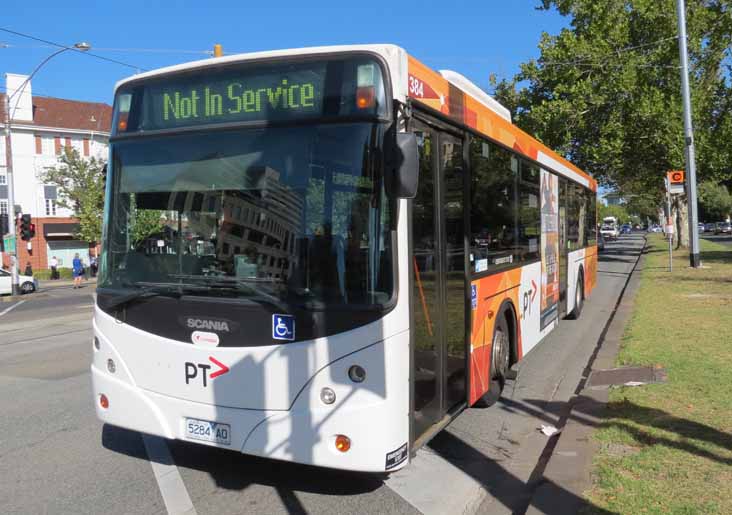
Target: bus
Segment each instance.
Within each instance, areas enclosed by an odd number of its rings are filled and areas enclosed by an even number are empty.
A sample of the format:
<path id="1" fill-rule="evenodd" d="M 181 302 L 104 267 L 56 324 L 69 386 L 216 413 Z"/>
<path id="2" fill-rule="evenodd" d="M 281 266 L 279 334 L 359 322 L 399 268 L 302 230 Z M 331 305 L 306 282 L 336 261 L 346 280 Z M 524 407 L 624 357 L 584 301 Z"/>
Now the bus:
<path id="1" fill-rule="evenodd" d="M 280 460 L 354 471 L 388 473 L 404 467 L 419 448 L 466 408 L 495 403 L 514 365 L 565 319 L 578 316 L 596 281 L 596 181 L 514 125 L 507 110 L 461 74 L 430 69 L 395 45 L 359 45 L 307 48 L 217 57 L 139 74 L 116 84 L 107 176 L 102 252 L 93 324 L 93 396 L 97 416 L 102 422 L 140 432 Z"/>

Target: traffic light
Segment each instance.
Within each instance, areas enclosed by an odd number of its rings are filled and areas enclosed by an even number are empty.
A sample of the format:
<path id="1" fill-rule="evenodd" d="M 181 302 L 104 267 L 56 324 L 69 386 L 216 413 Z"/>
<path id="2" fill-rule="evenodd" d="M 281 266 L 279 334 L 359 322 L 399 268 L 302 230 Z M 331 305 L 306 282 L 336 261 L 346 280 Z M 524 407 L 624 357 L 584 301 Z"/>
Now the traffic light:
<path id="1" fill-rule="evenodd" d="M 30 241 L 35 235 L 35 224 L 32 223 L 31 215 L 27 214 L 23 214 L 21 217 L 20 230 L 21 239 L 24 241 Z"/>

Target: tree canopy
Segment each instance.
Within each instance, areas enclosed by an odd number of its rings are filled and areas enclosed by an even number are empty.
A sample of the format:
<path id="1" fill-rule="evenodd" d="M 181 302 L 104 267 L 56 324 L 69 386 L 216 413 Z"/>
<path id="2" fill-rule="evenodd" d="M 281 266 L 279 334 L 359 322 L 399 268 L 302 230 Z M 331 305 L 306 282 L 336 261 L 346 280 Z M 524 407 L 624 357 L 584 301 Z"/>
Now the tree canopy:
<path id="1" fill-rule="evenodd" d="M 707 182 L 699 185 L 699 196 L 700 218 L 708 222 L 715 222 L 727 219 L 732 211 L 732 196 L 726 186 L 712 182 Z"/>
<path id="2" fill-rule="evenodd" d="M 104 202 L 105 162 L 94 157 L 86 158 L 81 156 L 77 150 L 67 146 L 59 158 L 57 165 L 46 168 L 41 177 L 44 183 L 54 185 L 58 188 L 57 204 L 62 207 L 73 210 L 80 223 L 78 238 L 89 243 L 99 242 L 101 238 Z"/>
<path id="3" fill-rule="evenodd" d="M 601 184 L 616 189 L 626 198 L 643 198 L 646 205 L 660 204 L 666 170 L 685 168 L 684 142 L 676 10 L 674 0 L 541 0 L 539 10 L 555 9 L 570 20 L 570 27 L 555 35 L 543 33 L 539 44 L 540 58 L 522 64 L 520 71 L 512 80 L 498 83 L 495 96 L 511 109 L 517 124 L 595 176 Z M 687 26 L 694 129 L 699 181 L 723 179 L 732 176 L 732 133 L 730 69 L 732 41 L 732 2 L 728 0 L 687 0 Z"/>

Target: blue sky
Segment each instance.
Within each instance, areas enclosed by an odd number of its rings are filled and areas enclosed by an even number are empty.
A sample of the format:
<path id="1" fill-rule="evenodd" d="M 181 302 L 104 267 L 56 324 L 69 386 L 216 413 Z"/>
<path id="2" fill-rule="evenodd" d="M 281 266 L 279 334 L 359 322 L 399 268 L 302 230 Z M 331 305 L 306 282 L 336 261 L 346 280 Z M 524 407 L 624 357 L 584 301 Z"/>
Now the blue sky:
<path id="1" fill-rule="evenodd" d="M 556 34 L 568 22 L 555 12 L 537 11 L 538 0 L 415 1 L 411 0 L 358 2 L 326 1 L 295 2 L 288 0 L 265 2 L 238 1 L 194 2 L 125 1 L 103 2 L 5 0 L 0 26 L 63 44 L 87 41 L 94 47 L 93 53 L 148 69 L 199 59 L 206 56 L 194 53 L 121 51 L 108 49 L 139 49 L 204 51 L 212 48 L 214 43 L 221 43 L 226 54 L 250 51 L 332 44 L 393 43 L 403 46 L 409 53 L 436 69 L 449 68 L 464 74 L 482 87 L 487 88 L 489 74 L 494 73 L 500 78 L 514 76 L 520 63 L 538 55 L 537 45 L 542 31 Z M 33 94 L 111 103 L 114 82 L 135 73 L 134 69 L 66 51 L 48 63 L 33 80 Z M 30 73 L 36 65 L 54 50 L 39 43 L 0 31 L 0 72 Z"/>

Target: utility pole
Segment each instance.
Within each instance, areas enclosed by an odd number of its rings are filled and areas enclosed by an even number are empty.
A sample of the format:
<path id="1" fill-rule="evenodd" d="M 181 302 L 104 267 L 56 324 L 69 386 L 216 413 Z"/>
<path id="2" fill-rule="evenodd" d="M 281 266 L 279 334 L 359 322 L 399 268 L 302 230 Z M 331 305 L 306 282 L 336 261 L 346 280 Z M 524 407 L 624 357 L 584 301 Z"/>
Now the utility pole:
<path id="1" fill-rule="evenodd" d="M 11 117 L 10 104 L 10 92 L 6 92 L 5 97 L 5 112 L 4 127 L 6 151 L 6 172 L 8 192 L 9 215 L 8 234 L 15 247 L 10 249 L 11 287 L 11 295 L 19 295 L 17 263 L 17 247 L 18 245 L 16 232 L 17 220 L 17 216 L 15 212 L 14 185 L 13 178 L 13 164 L 10 121 Z"/>
<path id="2" fill-rule="evenodd" d="M 684 118 L 685 151 L 686 165 L 686 183 L 689 217 L 688 215 L 690 246 L 690 267 L 697 268 L 701 267 L 699 249 L 697 198 L 696 173 L 690 93 L 689 82 L 687 41 L 685 15 L 685 0 L 677 0 L 677 11 L 681 68 L 682 95 Z"/>

